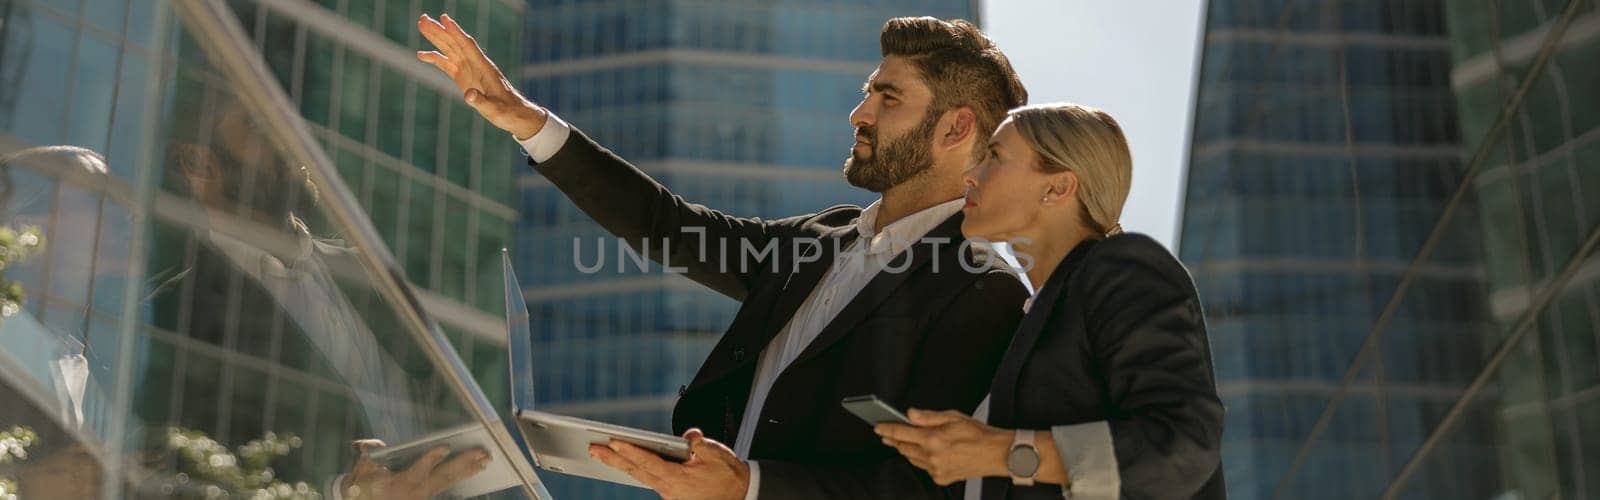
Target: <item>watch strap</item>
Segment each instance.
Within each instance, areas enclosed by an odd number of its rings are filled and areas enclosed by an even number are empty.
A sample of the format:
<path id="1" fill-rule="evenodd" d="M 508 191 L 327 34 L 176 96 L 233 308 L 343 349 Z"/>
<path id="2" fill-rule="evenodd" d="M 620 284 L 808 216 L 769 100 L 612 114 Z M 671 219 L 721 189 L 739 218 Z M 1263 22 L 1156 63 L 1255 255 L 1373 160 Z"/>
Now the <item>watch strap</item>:
<path id="1" fill-rule="evenodd" d="M 1025 486 L 1031 486 L 1035 483 L 1034 477 L 1037 473 L 1040 462 L 1035 444 L 1035 431 L 1031 430 L 1017 429 L 1015 433 L 1013 442 L 1008 453 L 1008 469 L 1012 476 L 1011 478 L 1014 485 Z M 1035 456 L 1035 463 L 1034 470 L 1025 476 L 1019 476 L 1015 470 L 1010 468 L 1009 459 L 1011 454 L 1024 447 L 1028 448 Z"/>

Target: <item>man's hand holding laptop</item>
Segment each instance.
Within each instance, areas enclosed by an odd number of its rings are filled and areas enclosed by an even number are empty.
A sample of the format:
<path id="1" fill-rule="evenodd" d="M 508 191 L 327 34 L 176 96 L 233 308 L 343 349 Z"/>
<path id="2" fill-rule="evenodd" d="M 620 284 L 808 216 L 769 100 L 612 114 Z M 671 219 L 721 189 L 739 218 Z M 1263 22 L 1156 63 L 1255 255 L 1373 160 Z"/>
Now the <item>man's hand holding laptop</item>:
<path id="1" fill-rule="evenodd" d="M 740 500 L 746 497 L 750 475 L 749 465 L 736 457 L 734 452 L 722 443 L 706 438 L 699 429 L 690 429 L 683 436 L 690 443 L 691 459 L 682 463 L 668 461 L 655 453 L 614 438 L 606 445 L 590 445 L 590 455 L 605 464 L 628 474 L 658 493 L 666 500 L 693 499 L 718 500 Z"/>

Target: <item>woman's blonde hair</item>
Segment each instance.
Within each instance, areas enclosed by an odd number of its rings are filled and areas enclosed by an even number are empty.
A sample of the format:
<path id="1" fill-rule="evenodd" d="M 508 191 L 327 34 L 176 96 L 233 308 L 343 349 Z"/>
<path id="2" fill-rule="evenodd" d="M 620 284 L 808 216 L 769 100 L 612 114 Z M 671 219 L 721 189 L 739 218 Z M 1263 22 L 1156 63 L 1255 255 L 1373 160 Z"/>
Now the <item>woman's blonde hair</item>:
<path id="1" fill-rule="evenodd" d="M 1078 198 L 1089 229 L 1099 234 L 1109 235 L 1121 232 L 1119 220 L 1131 187 L 1132 165 L 1130 150 L 1121 128 L 1112 116 L 1100 109 L 1069 103 L 1053 103 L 1020 107 L 1009 112 L 1009 116 L 1024 141 L 1039 155 L 1041 168 L 1048 172 L 1072 171 L 1079 180 Z"/>

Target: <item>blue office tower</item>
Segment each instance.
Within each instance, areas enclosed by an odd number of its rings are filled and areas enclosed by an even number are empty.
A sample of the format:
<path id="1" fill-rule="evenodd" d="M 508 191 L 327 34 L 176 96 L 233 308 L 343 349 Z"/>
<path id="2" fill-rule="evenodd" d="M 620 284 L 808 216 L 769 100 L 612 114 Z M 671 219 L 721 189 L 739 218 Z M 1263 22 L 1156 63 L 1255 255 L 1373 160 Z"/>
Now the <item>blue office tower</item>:
<path id="1" fill-rule="evenodd" d="M 1181 258 L 1191 269 L 1206 307 L 1220 393 L 1228 410 L 1223 453 L 1230 499 L 1292 498 L 1492 498 L 1503 492 L 1497 479 L 1501 458 L 1491 418 L 1500 393 L 1461 398 L 1496 347 L 1482 261 L 1482 228 L 1469 182 L 1451 77 L 1451 44 L 1444 2 L 1437 0 L 1312 2 L 1285 0 L 1216 0 L 1207 10 L 1182 226 Z M 1428 439 L 1448 418 L 1454 431 L 1448 439 Z"/>

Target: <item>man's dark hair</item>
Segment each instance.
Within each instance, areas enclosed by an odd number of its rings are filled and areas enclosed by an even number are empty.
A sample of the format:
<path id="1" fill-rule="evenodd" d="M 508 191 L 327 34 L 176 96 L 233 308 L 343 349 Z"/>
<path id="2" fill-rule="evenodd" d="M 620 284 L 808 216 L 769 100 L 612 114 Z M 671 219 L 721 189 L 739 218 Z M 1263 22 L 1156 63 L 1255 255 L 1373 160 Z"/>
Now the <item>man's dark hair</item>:
<path id="1" fill-rule="evenodd" d="M 933 94 L 927 116 L 934 117 L 961 106 L 971 107 L 976 116 L 976 125 L 982 137 L 994 131 L 1010 109 L 1026 104 L 1027 92 L 1007 58 L 992 41 L 973 24 L 961 19 L 946 21 L 931 17 L 903 17 L 887 20 L 879 37 L 883 57 L 897 56 L 909 59 Z M 975 148 L 974 155 L 981 156 L 984 148 Z"/>

